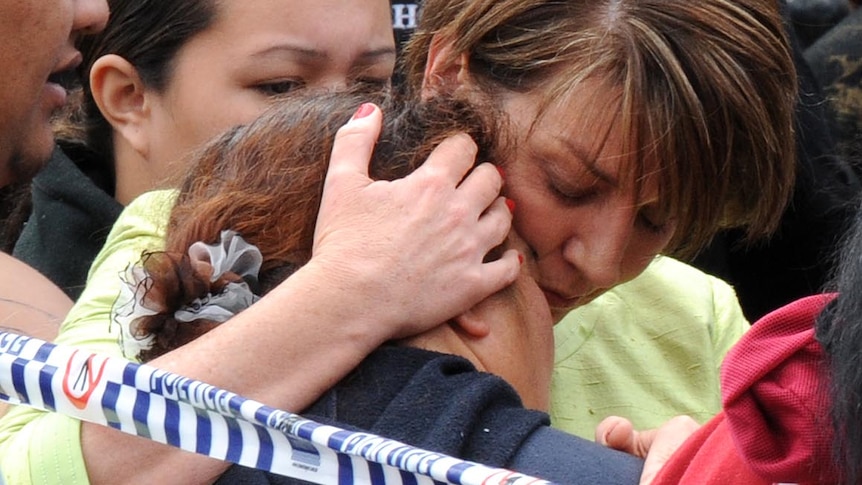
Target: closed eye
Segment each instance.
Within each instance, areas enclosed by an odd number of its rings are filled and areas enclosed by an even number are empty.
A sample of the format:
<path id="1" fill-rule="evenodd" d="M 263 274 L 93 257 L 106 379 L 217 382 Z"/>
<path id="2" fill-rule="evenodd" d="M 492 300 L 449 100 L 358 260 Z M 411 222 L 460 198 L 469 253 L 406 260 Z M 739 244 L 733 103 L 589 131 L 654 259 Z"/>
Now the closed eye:
<path id="1" fill-rule="evenodd" d="M 550 190 L 556 198 L 566 205 L 575 206 L 586 204 L 594 200 L 598 193 L 595 187 L 590 187 L 585 190 L 564 188 L 552 182 L 548 184 Z"/>

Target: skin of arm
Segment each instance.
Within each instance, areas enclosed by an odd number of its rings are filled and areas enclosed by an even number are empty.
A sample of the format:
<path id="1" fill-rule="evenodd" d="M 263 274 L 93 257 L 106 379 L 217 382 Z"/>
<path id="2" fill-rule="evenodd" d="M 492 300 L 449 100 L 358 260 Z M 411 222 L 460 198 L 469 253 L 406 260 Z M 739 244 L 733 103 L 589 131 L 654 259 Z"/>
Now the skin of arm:
<path id="1" fill-rule="evenodd" d="M 37 338 L 50 341 L 56 337 L 60 324 L 73 305 L 72 301 L 54 284 L 34 269 L 5 253 L 0 253 L 0 274 L 8 277 L 0 278 L 0 329 L 20 334 L 33 336 Z M 0 417 L 8 411 L 9 405 L 0 402 Z"/>
<path id="2" fill-rule="evenodd" d="M 59 325 L 74 304 L 57 286 L 34 269 L 9 255 L 0 252 L 0 273 L 7 277 L 0 279 L 0 327 L 18 333 L 32 336 L 45 340 L 51 340 L 56 337 Z"/>
<path id="3" fill-rule="evenodd" d="M 290 410 L 302 409 L 347 373 L 372 350 L 391 337 L 419 332 L 463 311 L 516 278 L 520 267 L 516 250 L 492 264 L 482 264 L 483 256 L 506 237 L 512 217 L 497 194 L 502 184 L 498 172 L 488 167 L 463 178 L 474 162 L 463 154 L 475 154 L 475 146 L 461 135 L 446 141 L 430 157 L 427 170 L 421 170 L 397 183 L 372 182 L 367 176 L 367 162 L 380 126 L 381 114 L 377 108 L 370 115 L 355 119 L 339 132 L 325 189 L 312 261 L 247 311 L 194 342 L 149 363 L 154 366 L 229 389 L 272 406 Z M 67 437 L 51 432 L 53 448 L 33 453 L 32 446 L 49 431 L 38 421 L 51 422 L 54 430 L 62 417 L 22 410 L 31 417 L 0 421 L 0 469 L 12 483 L 43 483 L 36 476 L 42 469 L 55 469 L 65 483 L 99 483 L 209 483 L 227 468 L 227 463 L 194 455 L 95 425 L 65 426 Z M 57 340 L 117 355 L 121 353 L 114 333 L 107 332 L 109 312 L 119 287 L 118 273 L 141 257 L 141 249 L 160 249 L 171 196 L 160 192 L 131 204 L 110 235 L 105 249 L 94 263 L 87 288 Z M 438 288 L 451 283 L 459 272 L 466 272 L 462 287 L 442 295 L 432 292 L 422 300 L 410 299 L 424 283 Z M 460 238 L 468 249 L 429 256 L 427 247 L 454 247 Z M 151 221 L 153 211 L 161 216 Z M 151 206 L 137 215 L 143 205 Z"/>

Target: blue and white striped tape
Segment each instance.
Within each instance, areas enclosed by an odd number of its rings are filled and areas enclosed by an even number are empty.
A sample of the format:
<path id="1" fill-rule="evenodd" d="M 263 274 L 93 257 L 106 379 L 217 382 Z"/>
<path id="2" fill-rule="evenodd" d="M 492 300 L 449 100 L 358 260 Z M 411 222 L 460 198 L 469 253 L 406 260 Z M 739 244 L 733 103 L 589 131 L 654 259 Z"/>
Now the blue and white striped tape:
<path id="1" fill-rule="evenodd" d="M 374 484 L 425 484 L 437 482 L 470 485 L 509 484 L 513 485 L 542 484 L 547 482 L 507 470 L 494 468 L 423 450 L 371 434 L 348 431 L 307 420 L 298 415 L 275 409 L 205 383 L 118 358 L 96 354 L 71 347 L 53 344 L 29 337 L 0 331 L 0 400 L 64 414 L 78 419 L 103 425 L 193 452 L 286 476 L 323 484 L 369 483 Z"/>

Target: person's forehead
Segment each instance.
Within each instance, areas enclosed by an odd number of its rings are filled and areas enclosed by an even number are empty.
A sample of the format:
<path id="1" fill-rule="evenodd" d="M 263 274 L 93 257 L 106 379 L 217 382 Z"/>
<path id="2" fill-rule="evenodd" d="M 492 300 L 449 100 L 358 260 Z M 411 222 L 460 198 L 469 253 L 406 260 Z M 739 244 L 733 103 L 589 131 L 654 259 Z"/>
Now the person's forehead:
<path id="1" fill-rule="evenodd" d="M 232 0 L 218 3 L 220 9 L 211 27 L 198 35 L 198 42 L 204 42 L 234 51 L 260 51 L 281 45 L 290 45 L 296 53 L 306 52 L 318 57 L 325 55 L 330 57 L 343 55 L 347 57 L 355 51 L 365 54 L 369 51 L 391 50 L 394 57 L 394 44 L 388 3 L 384 0 L 359 0 L 344 4 L 326 0 L 260 0 L 253 2 Z M 344 45 L 345 39 L 351 41 Z"/>

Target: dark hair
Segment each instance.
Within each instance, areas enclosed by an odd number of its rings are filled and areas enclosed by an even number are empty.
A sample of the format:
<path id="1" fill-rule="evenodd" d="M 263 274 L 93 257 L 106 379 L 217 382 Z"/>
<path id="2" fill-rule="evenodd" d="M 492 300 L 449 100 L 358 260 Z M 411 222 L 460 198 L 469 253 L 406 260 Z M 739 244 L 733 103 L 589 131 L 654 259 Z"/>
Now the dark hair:
<path id="1" fill-rule="evenodd" d="M 67 151 L 84 153 L 72 157 L 75 162 L 89 165 L 81 168 L 89 175 L 95 173 L 100 176 L 98 181 L 109 194 L 114 192 L 114 176 L 112 127 L 101 113 L 93 98 L 89 83 L 89 73 L 94 63 L 103 56 L 113 54 L 122 57 L 135 67 L 143 84 L 158 92 L 166 87 L 172 74 L 173 62 L 179 50 L 192 38 L 208 28 L 215 22 L 217 14 L 217 0 L 108 0 L 110 15 L 105 29 L 97 35 L 82 37 L 77 44 L 84 58 L 78 72 L 81 86 L 72 95 L 64 113 L 55 123 L 55 130 L 58 141 Z"/>
<path id="2" fill-rule="evenodd" d="M 858 211 L 854 227 L 843 242 L 834 279 L 829 289 L 838 292 L 838 297 L 819 317 L 817 323 L 817 339 L 824 348 L 830 371 L 831 414 L 834 436 L 834 457 L 837 468 L 843 472 L 842 483 L 855 485 L 862 482 L 862 211 Z"/>
<path id="3" fill-rule="evenodd" d="M 141 318 L 133 323 L 133 334 L 140 338 L 155 336 L 153 347 L 141 353 L 140 358 L 146 361 L 190 341 L 213 327 L 215 323 L 199 320 L 190 324 L 178 322 L 174 317 L 175 310 L 209 294 L 218 294 L 228 282 L 224 277 L 211 284 L 207 276 L 197 273 L 189 262 L 188 249 L 194 242 L 217 243 L 222 230 L 234 230 L 249 243 L 258 247 L 263 256 L 258 294 L 265 294 L 310 258 L 315 224 L 329 157 L 336 132 L 363 102 L 374 101 L 384 109 L 384 126 L 371 160 L 370 173 L 372 178 L 390 180 L 407 175 L 420 165 L 444 138 L 457 132 L 470 134 L 481 148 L 477 160 L 493 159 L 493 150 L 499 149 L 492 125 L 498 118 L 490 108 L 479 108 L 451 99 L 433 99 L 417 104 L 407 104 L 389 94 L 372 93 L 354 89 L 336 93 L 296 93 L 279 102 L 252 124 L 233 128 L 198 151 L 171 214 L 164 251 L 145 255 L 141 262 L 148 274 L 148 301 L 165 310 L 154 316 Z"/>

